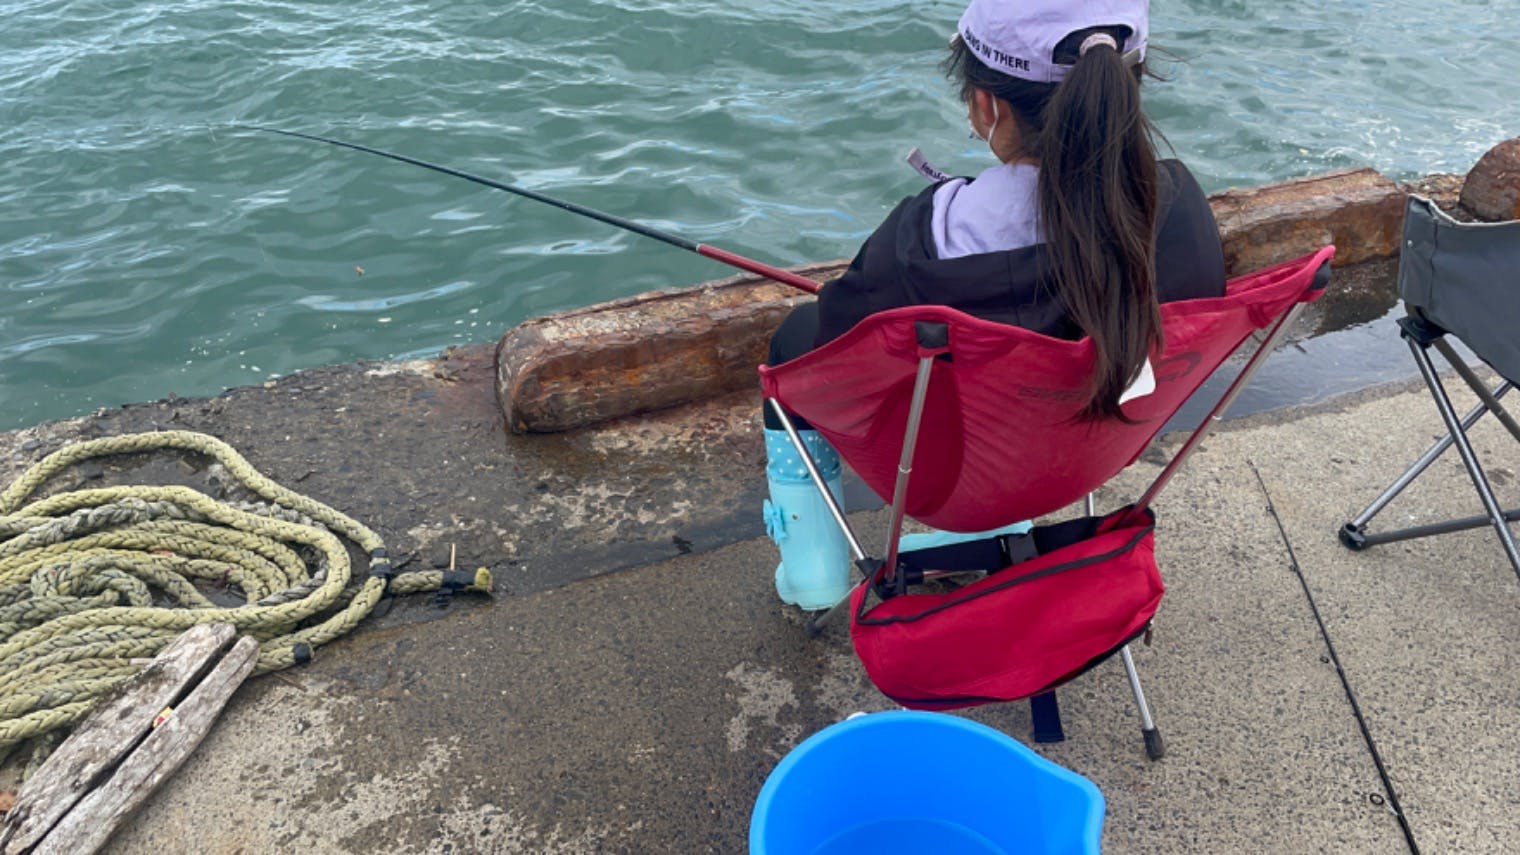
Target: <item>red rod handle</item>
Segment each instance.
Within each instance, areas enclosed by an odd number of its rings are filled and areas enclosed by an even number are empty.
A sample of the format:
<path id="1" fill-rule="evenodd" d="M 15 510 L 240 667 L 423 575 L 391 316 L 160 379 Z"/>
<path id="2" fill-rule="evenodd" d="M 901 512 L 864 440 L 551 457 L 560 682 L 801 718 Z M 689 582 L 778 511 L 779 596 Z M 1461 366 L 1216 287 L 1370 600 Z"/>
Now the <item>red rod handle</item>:
<path id="1" fill-rule="evenodd" d="M 806 277 L 744 257 L 710 245 L 698 244 L 695 248 L 698 253 L 713 260 L 750 272 L 799 289 L 811 294 L 816 294 L 821 286 L 816 282 Z"/>

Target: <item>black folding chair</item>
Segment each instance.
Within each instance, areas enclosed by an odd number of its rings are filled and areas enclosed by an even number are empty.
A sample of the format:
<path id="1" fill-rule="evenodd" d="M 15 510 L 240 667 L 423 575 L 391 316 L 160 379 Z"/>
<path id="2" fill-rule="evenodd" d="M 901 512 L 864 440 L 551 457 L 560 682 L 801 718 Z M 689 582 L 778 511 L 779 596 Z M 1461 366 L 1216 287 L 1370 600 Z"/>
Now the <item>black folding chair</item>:
<path id="1" fill-rule="evenodd" d="M 1448 431 L 1364 511 L 1341 528 L 1339 538 L 1350 549 L 1361 550 L 1373 545 L 1493 525 L 1514 571 L 1520 576 L 1520 551 L 1506 522 L 1520 520 L 1520 509 L 1502 510 L 1465 433 L 1486 413 L 1492 413 L 1519 443 L 1520 425 L 1499 401 L 1520 379 L 1520 220 L 1497 223 L 1462 223 L 1447 215 L 1428 199 L 1410 195 L 1406 208 L 1398 278 L 1399 291 L 1409 313 L 1398 324 Z M 1385 532 L 1368 532 L 1367 524 L 1450 447 L 1455 444 L 1485 508 L 1485 514 Z M 1433 346 L 1480 399 L 1480 403 L 1459 420 L 1428 352 Z M 1500 382 L 1490 391 L 1447 340 L 1455 336 L 1500 376 Z"/>

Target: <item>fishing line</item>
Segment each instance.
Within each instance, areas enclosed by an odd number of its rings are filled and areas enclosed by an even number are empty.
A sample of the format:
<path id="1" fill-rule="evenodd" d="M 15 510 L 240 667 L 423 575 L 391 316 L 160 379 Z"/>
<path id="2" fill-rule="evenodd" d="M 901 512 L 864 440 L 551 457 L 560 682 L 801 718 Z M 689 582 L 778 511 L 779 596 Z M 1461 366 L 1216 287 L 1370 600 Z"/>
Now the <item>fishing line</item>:
<path id="1" fill-rule="evenodd" d="M 234 125 L 238 129 L 258 131 L 320 142 L 368 153 L 414 165 L 515 194 L 657 240 L 667 244 L 810 293 L 818 293 L 819 284 L 801 275 L 756 261 L 710 245 L 701 243 L 624 218 L 540 193 L 420 159 L 359 144 L 317 135 L 260 126 Z"/>

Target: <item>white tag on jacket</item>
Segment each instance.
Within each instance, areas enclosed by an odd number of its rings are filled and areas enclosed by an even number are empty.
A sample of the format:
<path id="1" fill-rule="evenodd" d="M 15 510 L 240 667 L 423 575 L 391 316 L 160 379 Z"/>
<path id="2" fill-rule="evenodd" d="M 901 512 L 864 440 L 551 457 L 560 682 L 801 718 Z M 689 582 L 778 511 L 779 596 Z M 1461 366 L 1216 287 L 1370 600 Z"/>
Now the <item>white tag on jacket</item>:
<path id="1" fill-rule="evenodd" d="M 1119 401 L 1120 406 L 1132 400 L 1144 397 L 1156 391 L 1156 381 L 1151 361 L 1147 358 L 1134 381 L 1130 385 L 1121 395 Z"/>
<path id="2" fill-rule="evenodd" d="M 915 147 L 909 153 L 906 158 L 907 163 L 925 179 L 934 183 L 945 181 L 951 177 L 928 162 L 919 148 Z"/>

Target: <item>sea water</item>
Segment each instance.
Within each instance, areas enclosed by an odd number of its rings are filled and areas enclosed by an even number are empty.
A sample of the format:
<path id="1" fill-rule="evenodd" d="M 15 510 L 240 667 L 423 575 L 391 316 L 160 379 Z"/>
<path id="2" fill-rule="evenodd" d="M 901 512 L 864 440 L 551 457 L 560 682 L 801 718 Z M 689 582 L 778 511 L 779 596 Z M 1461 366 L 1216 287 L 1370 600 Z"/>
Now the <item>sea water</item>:
<path id="1" fill-rule="evenodd" d="M 0 2 L 0 430 L 164 395 L 201 396 L 329 362 L 431 355 L 452 344 L 492 340 L 517 321 L 548 312 L 729 274 L 728 268 L 667 246 L 470 183 L 348 150 L 239 130 L 246 123 L 324 134 L 453 166 L 604 210 L 775 264 L 847 257 L 897 200 L 923 186 L 901 159 L 915 145 L 944 170 L 972 174 L 991 163 L 983 146 L 966 138 L 964 113 L 937 67 L 963 3 L 859 0 L 523 0 L 513 2 L 200 0 L 179 3 Z M 1152 11 L 1153 66 L 1170 79 L 1146 84 L 1147 107 L 1170 143 L 1211 191 L 1366 164 L 1396 178 L 1467 169 L 1489 146 L 1520 133 L 1514 71 L 1520 64 L 1520 1 L 1155 0 Z"/>

